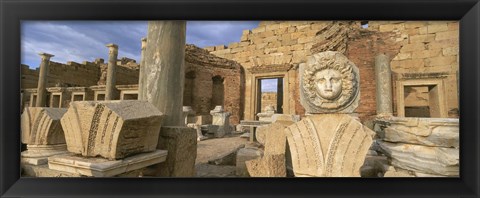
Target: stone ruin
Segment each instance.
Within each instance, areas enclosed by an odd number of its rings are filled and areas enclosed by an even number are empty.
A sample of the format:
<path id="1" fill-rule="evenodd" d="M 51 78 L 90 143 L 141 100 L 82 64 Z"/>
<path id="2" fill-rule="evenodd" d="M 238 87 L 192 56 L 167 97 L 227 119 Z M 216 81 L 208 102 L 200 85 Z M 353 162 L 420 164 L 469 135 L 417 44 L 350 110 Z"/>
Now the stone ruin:
<path id="1" fill-rule="evenodd" d="M 303 21 L 291 22 L 266 21 L 252 30 L 245 30 L 239 42 L 202 49 L 182 42 L 182 30 L 178 28 L 179 34 L 155 36 L 171 36 L 176 39 L 165 39 L 171 44 L 159 46 L 152 42 L 154 34 L 142 41 L 142 59 L 139 64 L 128 58 L 117 59 L 113 52 L 107 64 L 102 58 L 92 62 L 59 64 L 48 60 L 53 55 L 43 54 L 41 68 L 33 71 L 22 65 L 22 141 L 27 144 L 27 150 L 21 153 L 23 162 L 34 163 L 23 167 L 30 175 L 42 176 L 47 163 L 72 172 L 58 171 L 53 176 L 120 176 L 124 175 L 187 176 L 195 175 L 195 151 L 202 152 L 197 142 L 205 135 L 225 139 L 240 133 L 251 140 L 243 148 L 235 150 L 233 163 L 238 176 L 266 177 L 315 176 L 410 177 L 459 176 L 458 79 L 458 21 L 419 22 L 389 21 L 368 21 L 368 28 L 361 28 L 358 22 Z M 40 161 L 38 153 L 62 154 L 67 151 L 69 139 L 60 144 L 61 137 L 45 130 L 54 130 L 54 124 L 32 130 L 36 121 L 23 122 L 26 110 L 34 115 L 37 110 L 23 107 L 43 108 L 47 117 L 37 123 L 58 123 L 62 116 L 54 116 L 51 109 L 69 108 L 73 101 L 138 100 L 148 91 L 148 85 L 158 84 L 152 92 L 161 93 L 161 87 L 172 87 L 179 92 L 172 95 L 163 94 L 147 99 L 158 109 L 174 106 L 173 110 L 159 110 L 168 117 L 167 124 L 161 126 L 156 147 L 146 142 L 140 142 L 149 146 L 143 148 L 107 147 L 93 143 L 93 147 L 84 147 L 83 142 L 75 144 L 77 154 L 58 160 L 57 156 L 42 156 Z M 168 68 L 182 60 L 184 64 L 162 80 L 148 77 L 148 70 L 142 70 L 142 66 Z M 278 78 L 278 93 L 268 95 L 260 92 L 260 80 Z M 336 61 L 317 54 L 330 50 L 339 52 L 338 59 L 358 67 L 335 69 Z M 110 119 L 101 134 L 111 133 L 112 121 L 123 117 L 106 116 L 106 110 L 99 119 Z M 150 53 L 170 51 L 164 55 L 169 61 L 157 65 Z M 168 149 L 167 159 L 137 156 Z M 142 168 L 136 165 L 128 167 L 118 161 L 129 161 L 136 156 L 143 159 Z M 376 135 L 370 150 L 368 150 L 370 129 L 375 129 Z M 35 137 L 46 137 L 41 141 L 23 140 L 31 134 L 43 134 Z M 147 165 L 151 159 L 165 160 L 156 167 Z M 319 85 L 329 81 L 333 88 L 323 88 Z M 106 167 L 116 167 L 115 171 L 102 172 Z M 86 157 L 100 161 L 81 161 Z M 275 110 L 262 108 L 271 104 Z M 182 98 L 184 104 L 171 98 Z M 41 119 L 34 116 L 25 120 Z M 182 48 L 186 57 L 180 56 Z M 354 158 L 349 155 L 366 156 Z M 351 155 L 352 149 L 359 152 Z M 259 98 L 270 100 L 259 102 Z"/>
<path id="2" fill-rule="evenodd" d="M 22 162 L 29 164 L 38 165 L 46 164 L 48 162 L 47 158 L 51 156 L 66 153 L 67 149 L 64 132 L 60 124 L 60 120 L 67 110 L 63 108 L 30 107 L 27 107 L 24 111 L 21 117 L 21 142 L 27 145 L 27 150 L 21 153 L 22 158 Z"/>
<path id="3" fill-rule="evenodd" d="M 359 75 L 358 68 L 342 54 L 338 52 L 328 51 L 312 55 L 306 63 L 301 65 L 301 88 L 302 104 L 310 115 L 285 129 L 292 158 L 293 171 L 296 177 L 312 176 L 323 177 L 359 177 L 361 167 L 372 142 L 373 131 L 360 123 L 358 118 L 350 115 L 358 106 L 359 94 Z"/>

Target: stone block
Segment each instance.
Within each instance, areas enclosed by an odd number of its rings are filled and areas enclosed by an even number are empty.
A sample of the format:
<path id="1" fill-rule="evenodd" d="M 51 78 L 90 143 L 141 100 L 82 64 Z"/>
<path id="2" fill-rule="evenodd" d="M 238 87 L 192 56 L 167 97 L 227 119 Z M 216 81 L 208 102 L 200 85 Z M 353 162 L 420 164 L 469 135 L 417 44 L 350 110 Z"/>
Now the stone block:
<path id="1" fill-rule="evenodd" d="M 156 176 L 169 177 L 192 177 L 196 175 L 195 170 L 195 162 L 197 154 L 197 136 L 196 132 L 193 128 L 181 127 L 166 126 L 161 129 L 159 140 L 158 149 L 167 150 L 168 154 L 167 158 L 165 162 L 160 164 L 156 168 Z"/>
<path id="2" fill-rule="evenodd" d="M 427 26 L 427 31 L 429 34 L 432 33 L 447 31 L 448 30 L 448 26 L 447 23 L 441 23 L 437 24 L 432 24 Z"/>
<path id="3" fill-rule="evenodd" d="M 412 171 L 438 175 L 453 176 L 459 176 L 459 149 L 451 148 L 435 147 L 401 143 L 391 143 L 383 141 L 384 142 L 379 141 L 379 144 L 382 149 L 384 154 L 390 158 L 391 158 L 393 166 Z"/>
<path id="4" fill-rule="evenodd" d="M 430 146 L 459 148 L 459 119 L 451 118 L 405 118 L 395 117 L 388 121 L 391 125 L 384 129 L 384 133 L 380 137 L 384 140 L 390 142 L 408 143 L 412 144 Z"/>
<path id="5" fill-rule="evenodd" d="M 89 158 L 81 157 L 71 153 L 70 154 L 60 155 L 49 157 L 49 167 L 50 169 L 68 173 L 94 177 L 109 177 L 144 168 L 148 166 L 160 163 L 165 161 L 167 157 L 167 151 L 163 150 L 157 150 L 152 152 L 139 154 L 119 160 L 110 160 L 100 157 Z"/>
<path id="6" fill-rule="evenodd" d="M 419 68 L 424 66 L 425 64 L 423 59 L 405 59 L 407 60 L 395 61 L 391 61 L 391 67 L 394 68 L 401 68 L 405 69 L 414 68 Z"/>
<path id="7" fill-rule="evenodd" d="M 425 66 L 435 66 L 450 65 L 456 62 L 456 56 L 441 56 L 437 57 L 429 58 L 425 59 Z"/>
<path id="8" fill-rule="evenodd" d="M 439 40 L 454 39 L 458 39 L 459 37 L 459 31 L 457 30 L 453 31 L 440 32 L 436 33 L 436 35 L 435 40 Z"/>
<path id="9" fill-rule="evenodd" d="M 237 153 L 236 164 L 236 175 L 239 176 L 243 177 L 247 177 L 249 176 L 247 168 L 245 162 L 247 161 L 256 159 L 261 157 L 262 154 L 260 150 L 255 149 L 251 148 L 241 148 L 243 149 L 239 149 Z"/>
<path id="10" fill-rule="evenodd" d="M 451 56 L 458 55 L 459 53 L 459 48 L 458 46 L 456 47 L 450 47 L 442 49 L 442 54 L 445 56 Z"/>
<path id="11" fill-rule="evenodd" d="M 86 101 L 72 102 L 68 110 L 61 119 L 61 124 L 65 131 L 65 137 L 68 151 L 91 157 L 100 156 L 112 160 L 119 159 L 136 154 L 146 152 L 150 152 L 156 150 L 158 141 L 158 136 L 162 120 L 162 114 L 157 108 L 147 101 L 127 100 L 122 101 Z"/>
<path id="12" fill-rule="evenodd" d="M 256 159 L 247 161 L 245 163 L 247 168 L 248 174 L 252 177 L 286 177 L 286 175 L 285 154 L 280 154 L 276 155 L 269 155 L 265 156 L 260 159 Z"/>
<path id="13" fill-rule="evenodd" d="M 401 60 L 410 59 L 412 54 L 411 52 L 407 52 L 405 53 L 399 53 L 391 60 Z"/>
<path id="14" fill-rule="evenodd" d="M 432 50 L 427 50 L 412 52 L 412 58 L 415 59 L 420 59 L 434 57 L 441 55 L 441 50 L 439 49 L 430 49 Z"/>
<path id="15" fill-rule="evenodd" d="M 58 108 L 36 107 L 27 107 L 22 114 L 21 119 L 21 137 L 22 143 L 32 145 L 46 145 L 61 144 L 65 144 L 65 137 L 64 132 L 60 123 L 60 120 L 67 110 L 66 108 Z"/>
<path id="16" fill-rule="evenodd" d="M 427 34 L 423 35 L 414 35 L 409 37 L 409 43 L 421 43 L 430 42 L 435 40 L 435 34 Z"/>
<path id="17" fill-rule="evenodd" d="M 401 53 L 416 51 L 421 51 L 425 50 L 425 44 L 423 43 L 410 43 L 412 44 L 407 44 L 403 46 L 400 50 Z"/>

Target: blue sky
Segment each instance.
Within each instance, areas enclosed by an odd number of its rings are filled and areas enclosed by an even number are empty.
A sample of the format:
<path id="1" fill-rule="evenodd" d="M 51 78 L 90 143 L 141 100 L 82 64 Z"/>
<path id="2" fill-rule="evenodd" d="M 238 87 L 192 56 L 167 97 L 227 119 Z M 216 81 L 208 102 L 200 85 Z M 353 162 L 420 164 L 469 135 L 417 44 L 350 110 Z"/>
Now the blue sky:
<path id="1" fill-rule="evenodd" d="M 140 58 L 141 38 L 146 37 L 147 31 L 147 21 L 23 21 L 21 25 L 21 63 L 28 65 L 32 68 L 37 68 L 41 60 L 37 53 L 44 52 L 56 55 L 50 60 L 64 63 L 68 61 L 82 62 L 86 60 L 93 61 L 97 58 L 101 58 L 108 59 L 108 48 L 104 46 L 109 43 L 114 43 L 119 45 L 119 58 L 124 57 L 134 58 L 138 62 Z M 258 21 L 187 21 L 187 43 L 203 47 L 223 44 L 227 45 L 232 42 L 239 42 L 243 30 L 258 27 Z"/>
<path id="2" fill-rule="evenodd" d="M 43 52 L 55 55 L 51 60 L 57 62 L 65 63 L 68 61 L 74 61 L 80 63 L 84 61 L 89 61 L 93 62 L 96 58 L 102 58 L 108 61 L 108 49 L 105 45 L 109 43 L 116 43 L 119 47 L 119 51 L 118 58 L 127 57 L 135 59 L 139 63 L 141 48 L 141 38 L 146 37 L 147 31 L 147 21 L 23 21 L 21 25 L 21 63 L 27 65 L 31 68 L 37 68 L 40 63 L 40 57 L 38 53 Z M 247 29 L 252 29 L 258 26 L 259 21 L 187 21 L 186 43 L 202 47 L 220 45 L 222 44 L 227 45 L 233 42 L 239 42 L 243 31 Z M 277 84 L 276 80 L 264 80 L 262 84 L 262 91 L 275 91 Z"/>

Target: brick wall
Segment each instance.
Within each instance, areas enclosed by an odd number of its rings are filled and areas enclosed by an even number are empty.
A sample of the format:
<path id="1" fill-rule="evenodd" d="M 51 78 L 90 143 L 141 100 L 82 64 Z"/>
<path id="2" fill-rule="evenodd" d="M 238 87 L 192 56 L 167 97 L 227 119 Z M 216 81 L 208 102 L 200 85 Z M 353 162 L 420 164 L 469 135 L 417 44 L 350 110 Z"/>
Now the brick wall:
<path id="1" fill-rule="evenodd" d="M 184 92 L 184 105 L 192 106 L 197 115 L 210 115 L 210 111 L 218 104 L 213 104 L 212 98 L 217 97 L 223 98 L 223 104 L 225 111 L 233 113 L 230 117 L 230 123 L 234 124 L 238 124 L 241 119 L 243 119 L 243 94 L 243 75 L 240 65 L 234 61 L 218 57 L 209 53 L 205 50 L 192 45 L 187 45 L 185 61 L 186 67 L 185 71 L 186 75 L 186 84 Z M 221 79 L 223 90 L 214 90 L 214 82 L 213 78 Z M 224 96 L 218 96 L 219 94 Z"/>

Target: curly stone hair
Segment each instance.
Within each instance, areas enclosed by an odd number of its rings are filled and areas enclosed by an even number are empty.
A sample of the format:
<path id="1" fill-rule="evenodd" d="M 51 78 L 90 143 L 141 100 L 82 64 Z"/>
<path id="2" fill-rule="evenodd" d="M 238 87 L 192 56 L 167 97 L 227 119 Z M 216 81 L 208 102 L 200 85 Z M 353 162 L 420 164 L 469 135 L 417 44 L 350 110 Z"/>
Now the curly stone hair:
<path id="1" fill-rule="evenodd" d="M 306 64 L 303 75 L 303 90 L 308 104 L 316 109 L 332 110 L 332 112 L 341 110 L 349 106 L 358 94 L 358 76 L 357 71 L 354 70 L 354 64 L 350 61 L 342 53 L 331 51 L 327 51 L 321 53 L 315 54 L 310 57 Z M 340 72 L 342 76 L 342 88 L 341 95 L 335 99 L 331 100 L 323 98 L 320 96 L 315 88 L 315 74 L 318 72 L 327 69 L 332 69 Z"/>

